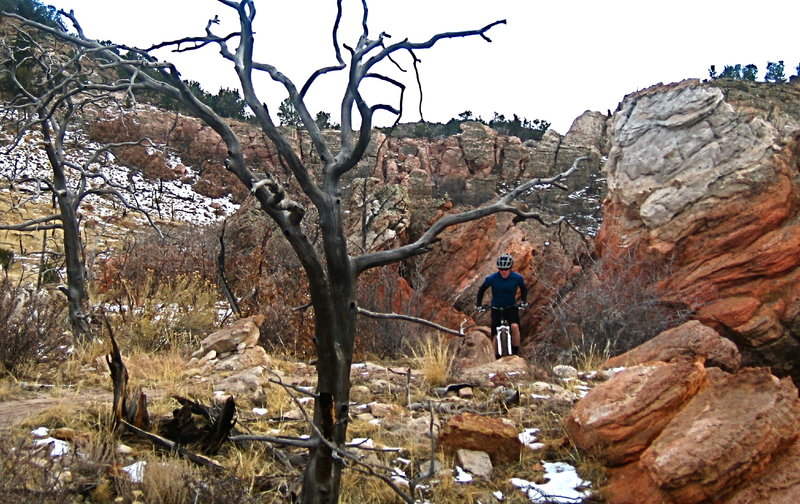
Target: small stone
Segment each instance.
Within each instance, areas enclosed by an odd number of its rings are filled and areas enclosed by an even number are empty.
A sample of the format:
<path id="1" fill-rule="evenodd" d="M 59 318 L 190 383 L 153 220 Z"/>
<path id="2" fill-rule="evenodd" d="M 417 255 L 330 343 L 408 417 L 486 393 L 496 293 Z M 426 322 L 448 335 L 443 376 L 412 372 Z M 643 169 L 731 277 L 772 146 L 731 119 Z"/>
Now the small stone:
<path id="1" fill-rule="evenodd" d="M 563 379 L 572 379 L 578 377 L 578 370 L 572 366 L 564 365 L 558 365 L 553 367 L 552 371 L 554 375 Z"/>
<path id="2" fill-rule="evenodd" d="M 466 387 L 464 388 L 463 388 L 458 391 L 458 395 L 460 398 L 467 399 L 471 399 L 474 397 L 474 393 L 472 388 L 470 387 Z"/>
<path id="3" fill-rule="evenodd" d="M 397 414 L 397 409 L 394 405 L 379 403 L 373 403 L 369 405 L 370 412 L 374 417 L 379 418 L 383 418 Z"/>
<path id="4" fill-rule="evenodd" d="M 493 468 L 490 457 L 487 453 L 480 451 L 465 449 L 459 449 L 456 453 L 457 460 L 461 467 L 472 474 L 490 480 Z"/>
<path id="5" fill-rule="evenodd" d="M 370 400 L 373 396 L 368 386 L 362 385 L 356 385 L 351 388 L 351 400 L 358 402 L 366 402 Z"/>
<path id="6" fill-rule="evenodd" d="M 116 449 L 116 452 L 121 455 L 129 455 L 133 453 L 133 449 L 129 446 L 124 444 L 119 444 Z"/>
<path id="7" fill-rule="evenodd" d="M 369 422 L 375 419 L 375 417 L 370 413 L 361 413 L 355 416 L 356 420 L 362 421 L 365 422 Z"/>
<path id="8" fill-rule="evenodd" d="M 213 360 L 218 357 L 217 356 L 217 352 L 215 350 L 211 350 L 203 356 L 198 362 L 202 363 L 207 362 Z"/>
<path id="9" fill-rule="evenodd" d="M 420 466 L 420 474 L 429 474 L 431 473 L 435 476 L 441 477 L 442 476 L 449 472 L 448 471 L 442 462 L 436 459 L 424 461 Z"/>

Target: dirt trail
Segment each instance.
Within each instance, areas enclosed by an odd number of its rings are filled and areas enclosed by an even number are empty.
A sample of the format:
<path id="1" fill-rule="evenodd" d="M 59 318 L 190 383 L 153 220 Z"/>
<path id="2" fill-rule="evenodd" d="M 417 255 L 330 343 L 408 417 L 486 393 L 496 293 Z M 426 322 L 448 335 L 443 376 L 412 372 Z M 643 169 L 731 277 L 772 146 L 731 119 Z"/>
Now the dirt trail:
<path id="1" fill-rule="evenodd" d="M 112 393 L 105 390 L 86 390 L 78 392 L 60 390 L 54 395 L 53 390 L 41 389 L 39 390 L 26 392 L 24 398 L 0 401 L 0 433 L 9 431 L 22 421 L 44 411 L 56 407 L 64 408 L 65 412 L 83 408 L 92 403 L 107 403 L 109 414 L 111 410 Z"/>

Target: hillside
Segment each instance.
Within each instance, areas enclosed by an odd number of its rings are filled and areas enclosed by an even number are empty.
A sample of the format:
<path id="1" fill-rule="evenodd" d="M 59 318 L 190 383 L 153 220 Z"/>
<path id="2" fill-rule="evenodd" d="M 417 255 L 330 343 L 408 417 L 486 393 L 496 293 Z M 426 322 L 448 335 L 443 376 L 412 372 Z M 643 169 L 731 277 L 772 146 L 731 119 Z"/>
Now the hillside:
<path id="1" fill-rule="evenodd" d="M 0 228 L 0 413 L 3 478 L 0 500 L 35 496 L 41 502 L 283 502 L 334 491 L 346 502 L 584 502 L 677 504 L 793 502 L 800 488 L 800 404 L 796 385 L 800 372 L 800 85 L 720 80 L 658 84 L 625 96 L 613 115 L 586 111 L 564 136 L 549 130 L 533 141 L 500 134 L 484 123 L 463 121 L 455 135 L 416 139 L 365 128 L 361 132 L 276 127 L 267 117 L 245 122 L 223 117 L 193 98 L 178 78 L 140 76 L 150 88 L 183 102 L 192 116 L 139 100 L 126 74 L 136 65 L 96 44 L 67 50 L 6 27 L 31 45 L 5 44 L 4 61 L 35 93 L 6 95 L 0 109 Z M 527 288 L 518 355 L 497 358 L 488 319 L 474 304 L 499 254 L 510 254 Z"/>

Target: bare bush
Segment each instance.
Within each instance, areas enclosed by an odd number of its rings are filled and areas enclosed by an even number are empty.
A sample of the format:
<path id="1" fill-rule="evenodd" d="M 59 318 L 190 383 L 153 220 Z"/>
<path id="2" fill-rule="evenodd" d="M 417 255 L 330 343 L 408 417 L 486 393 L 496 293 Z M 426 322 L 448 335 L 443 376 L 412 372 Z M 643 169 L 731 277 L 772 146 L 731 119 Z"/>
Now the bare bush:
<path id="1" fill-rule="evenodd" d="M 7 503 L 50 504 L 60 504 L 74 502 L 84 502 L 82 496 L 91 494 L 102 482 L 105 475 L 113 465 L 115 456 L 113 445 L 107 442 L 95 442 L 78 450 L 73 447 L 66 453 L 56 456 L 52 454 L 53 446 L 46 443 L 36 445 L 30 437 L 8 438 L 0 437 L 0 472 L 3 476 L 0 480 L 0 502 Z"/>
<path id="2" fill-rule="evenodd" d="M 98 291 L 121 298 L 139 298 L 151 295 L 160 288 L 162 283 L 168 284 L 188 275 L 196 275 L 207 282 L 215 283 L 219 276 L 214 262 L 219 249 L 217 239 L 219 232 L 216 225 L 201 227 L 181 226 L 166 230 L 163 238 L 154 230 L 132 234 L 124 245 L 122 253 L 112 257 L 100 266 L 98 282 Z"/>
<path id="3" fill-rule="evenodd" d="M 196 343 L 196 339 L 215 329 L 219 308 L 218 304 L 223 298 L 218 286 L 218 274 L 215 264 L 218 231 L 214 228 L 192 228 L 183 226 L 167 230 L 163 239 L 154 230 L 132 235 L 124 246 L 122 254 L 112 257 L 101 265 L 97 283 L 98 299 L 111 318 L 118 335 L 140 348 L 150 350 L 182 347 Z"/>
<path id="4" fill-rule="evenodd" d="M 418 258 L 399 265 L 393 265 L 370 271 L 364 275 L 364 281 L 359 285 L 358 302 L 360 306 L 370 311 L 381 313 L 399 313 L 415 317 L 425 317 L 423 292 L 427 281 L 422 272 L 424 259 Z M 428 329 L 423 325 L 395 319 L 362 317 L 358 320 L 356 350 L 360 354 L 371 354 L 383 359 L 414 355 L 415 346 L 428 340 Z"/>
<path id="5" fill-rule="evenodd" d="M 127 291 L 132 292 L 137 289 L 148 294 L 129 297 L 127 302 L 105 305 L 108 311 L 118 336 L 126 339 L 130 344 L 145 350 L 163 350 L 196 346 L 198 339 L 213 331 L 216 325 L 220 296 L 215 285 L 204 279 L 197 273 L 181 275 L 176 278 L 156 280 L 153 274 L 147 277 L 144 282 L 136 287 L 131 286 Z"/>
<path id="6" fill-rule="evenodd" d="M 669 277 L 672 265 L 668 260 L 657 263 L 641 259 L 633 249 L 597 259 L 588 258 L 583 273 L 561 290 L 552 294 L 554 301 L 544 309 L 542 330 L 536 351 L 540 359 L 548 361 L 568 361 L 575 364 L 597 354 L 611 356 L 623 353 L 647 341 L 665 330 L 685 322 L 695 309 L 690 300 L 677 301 L 680 297 L 662 287 L 664 279 Z"/>
<path id="7" fill-rule="evenodd" d="M 69 339 L 65 332 L 68 328 L 66 313 L 66 300 L 59 294 L 52 294 L 46 291 L 37 291 L 28 286 L 24 286 L 4 275 L 0 280 L 0 375 L 19 372 L 23 367 L 31 365 L 56 362 L 66 359 Z"/>
<path id="8" fill-rule="evenodd" d="M 378 319 L 362 317 L 358 320 L 357 329 L 356 353 L 360 355 L 369 354 L 375 355 L 382 359 L 398 357 L 403 351 L 405 344 L 404 331 L 409 330 L 408 324 L 398 320 L 388 319 Z M 396 267 L 386 267 L 365 274 L 365 280 L 359 286 L 359 305 L 369 310 L 377 312 L 393 312 L 404 313 L 407 295 L 401 286 L 401 280 L 396 271 Z"/>

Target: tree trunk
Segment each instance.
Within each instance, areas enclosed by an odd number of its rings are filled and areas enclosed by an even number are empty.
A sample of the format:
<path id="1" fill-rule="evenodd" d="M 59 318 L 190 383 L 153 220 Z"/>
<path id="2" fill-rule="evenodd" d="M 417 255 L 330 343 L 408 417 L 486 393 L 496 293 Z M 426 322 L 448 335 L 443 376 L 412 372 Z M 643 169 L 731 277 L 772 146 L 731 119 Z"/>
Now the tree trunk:
<path id="1" fill-rule="evenodd" d="M 318 359 L 317 363 L 318 381 L 318 399 L 315 404 L 314 423 L 324 438 L 335 446 L 343 446 L 346 440 L 347 426 L 349 411 L 350 369 L 352 361 L 352 344 L 355 325 L 355 311 L 342 302 L 335 302 L 327 320 L 317 319 L 317 341 L 329 340 L 332 344 L 318 345 Z M 342 465 L 332 454 L 332 449 L 323 442 L 311 452 L 304 478 L 302 502 L 307 504 L 314 503 L 337 503 L 340 489 Z"/>
<path id="2" fill-rule="evenodd" d="M 323 230 L 328 276 L 328 290 L 321 303 L 315 305 L 317 353 L 318 398 L 315 404 L 314 421 L 323 438 L 336 447 L 343 446 L 346 440 L 349 410 L 350 376 L 355 335 L 357 308 L 355 299 L 357 282 L 347 250 L 342 220 L 337 204 L 320 210 L 321 226 Z M 302 502 L 306 504 L 333 504 L 339 500 L 342 466 L 331 447 L 322 441 L 311 453 L 304 477 Z"/>
<path id="3" fill-rule="evenodd" d="M 87 286 L 87 277 L 83 259 L 83 250 L 78 217 L 70 198 L 66 196 L 60 196 L 57 198 L 61 216 L 67 276 L 67 284 L 65 292 L 68 302 L 69 318 L 73 334 L 76 339 L 85 339 L 91 334 L 87 315 L 89 302 Z"/>

